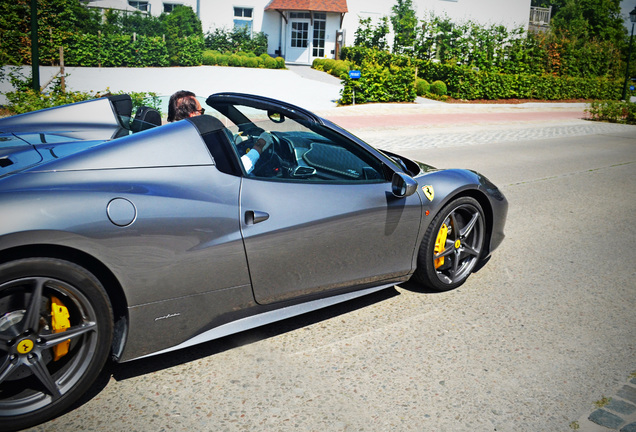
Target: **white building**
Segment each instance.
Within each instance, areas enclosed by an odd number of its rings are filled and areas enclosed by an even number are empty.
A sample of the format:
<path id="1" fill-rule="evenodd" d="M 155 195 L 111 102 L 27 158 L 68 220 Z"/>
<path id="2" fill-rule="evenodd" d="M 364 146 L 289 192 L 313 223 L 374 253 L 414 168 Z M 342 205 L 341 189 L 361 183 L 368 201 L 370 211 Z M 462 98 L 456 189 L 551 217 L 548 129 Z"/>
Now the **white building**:
<path id="1" fill-rule="evenodd" d="M 231 29 L 236 26 L 245 26 L 253 32 L 262 32 L 268 35 L 268 52 L 273 55 L 280 55 L 289 63 L 310 64 L 316 58 L 333 58 L 340 47 L 352 44 L 360 18 L 378 19 L 384 16 L 390 17 L 395 1 L 384 0 L 160 0 L 88 0 L 88 7 L 97 7 L 104 2 L 120 2 L 122 11 L 130 6 L 156 16 L 164 12 L 169 13 L 177 5 L 191 6 L 200 18 L 204 32 L 217 28 Z M 447 16 L 455 22 L 475 21 L 485 25 L 500 24 L 510 28 L 523 27 L 527 29 L 530 9 L 530 0 L 412 0 L 418 18 L 423 18 L 431 12 L 439 16 Z"/>

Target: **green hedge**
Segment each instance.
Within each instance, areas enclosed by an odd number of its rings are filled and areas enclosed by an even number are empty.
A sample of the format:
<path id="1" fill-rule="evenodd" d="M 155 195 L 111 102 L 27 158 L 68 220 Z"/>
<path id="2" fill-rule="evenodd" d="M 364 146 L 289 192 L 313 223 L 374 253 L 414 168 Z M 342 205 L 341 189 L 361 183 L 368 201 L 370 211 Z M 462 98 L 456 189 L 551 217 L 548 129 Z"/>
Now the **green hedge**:
<path id="1" fill-rule="evenodd" d="M 481 72 L 465 66 L 456 66 L 430 62 L 422 62 L 419 66 L 418 77 L 430 81 L 441 80 L 447 84 L 449 95 L 454 98 L 467 100 L 484 99 L 511 99 L 509 98 L 552 100 L 579 99 L 619 99 L 621 91 L 622 82 L 601 78 L 586 78 L 558 77 L 551 75 L 505 74 L 490 72 Z"/>
<path id="2" fill-rule="evenodd" d="M 416 89 L 415 73 L 417 69 L 417 79 L 429 82 L 441 81 L 447 88 L 447 94 L 452 98 L 468 100 L 485 99 L 528 99 L 551 100 L 584 99 L 620 99 L 622 82 L 605 78 L 588 78 L 560 77 L 552 75 L 508 74 L 480 71 L 475 68 L 417 60 L 410 57 L 362 47 L 354 47 L 342 49 L 342 58 L 353 68 L 362 70 L 362 78 L 356 82 L 345 77 L 343 81 L 345 87 L 342 92 L 341 104 L 352 103 L 353 90 L 356 89 L 356 103 L 371 102 L 411 102 L 415 99 Z M 322 67 L 328 68 L 332 63 L 323 60 Z M 439 84 L 435 90 L 444 95 L 443 89 Z"/>
<path id="3" fill-rule="evenodd" d="M 417 62 L 413 61 L 408 56 L 395 55 L 382 51 L 360 47 L 350 47 L 342 50 L 341 54 L 344 61 L 351 65 L 351 69 L 359 69 L 361 73 L 361 79 L 353 80 L 346 74 L 340 76 L 343 80 L 340 103 L 346 105 L 354 103 L 391 102 L 414 102 L 417 96 L 415 83 Z"/>
<path id="4" fill-rule="evenodd" d="M 103 67 L 163 67 L 172 65 L 179 66 L 196 66 L 202 64 L 202 55 L 204 44 L 204 37 L 194 36 L 173 39 L 151 36 L 137 35 L 134 39 L 132 35 L 122 34 L 111 34 L 99 35 L 62 32 L 57 32 L 46 37 L 40 36 L 40 64 L 46 64 L 59 63 L 59 46 L 64 48 L 64 61 L 66 66 Z M 30 63 L 30 58 L 24 58 L 21 63 L 26 64 Z"/>
<path id="5" fill-rule="evenodd" d="M 221 53 L 215 50 L 207 50 L 203 52 L 203 64 L 206 65 L 229 66 L 238 67 L 259 68 L 276 69 L 285 69 L 285 60 L 281 57 L 273 58 L 265 53 L 257 57 L 254 53 L 250 52 L 226 53 Z"/>
<path id="6" fill-rule="evenodd" d="M 351 70 L 351 63 L 347 61 L 321 58 L 316 58 L 312 64 L 312 68 L 321 71 L 328 73 L 338 78 L 341 78 L 341 75 L 346 74 Z"/>
<path id="7" fill-rule="evenodd" d="M 169 54 L 171 65 L 182 66 L 197 66 L 202 64 L 202 55 L 204 47 L 204 38 L 201 36 L 191 36 L 172 39 L 167 39 L 167 47 Z"/>

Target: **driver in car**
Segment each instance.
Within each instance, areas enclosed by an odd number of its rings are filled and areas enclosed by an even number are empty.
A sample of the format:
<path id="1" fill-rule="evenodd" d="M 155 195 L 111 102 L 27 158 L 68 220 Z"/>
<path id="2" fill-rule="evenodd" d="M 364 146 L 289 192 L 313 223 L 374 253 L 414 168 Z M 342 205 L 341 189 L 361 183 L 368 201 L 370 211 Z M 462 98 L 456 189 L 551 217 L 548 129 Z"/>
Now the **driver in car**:
<path id="1" fill-rule="evenodd" d="M 172 122 L 204 114 L 205 110 L 201 106 L 194 93 L 190 91 L 182 90 L 176 92 L 169 98 L 167 122 Z M 252 149 L 248 151 L 245 155 L 241 156 L 241 161 L 247 173 L 251 173 L 262 152 L 272 144 L 272 136 L 267 132 L 263 132 L 259 137 Z"/>

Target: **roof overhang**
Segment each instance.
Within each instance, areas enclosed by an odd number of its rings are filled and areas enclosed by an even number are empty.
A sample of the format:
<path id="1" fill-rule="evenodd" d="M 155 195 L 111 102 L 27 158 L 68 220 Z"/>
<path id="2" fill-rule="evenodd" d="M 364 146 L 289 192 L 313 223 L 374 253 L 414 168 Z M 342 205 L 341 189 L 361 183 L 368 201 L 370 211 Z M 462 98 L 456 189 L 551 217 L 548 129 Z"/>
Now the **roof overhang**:
<path id="1" fill-rule="evenodd" d="M 269 4 L 265 7 L 265 11 L 271 10 L 282 11 L 301 11 L 324 12 L 340 13 L 343 14 L 348 12 L 346 0 L 271 0 Z"/>

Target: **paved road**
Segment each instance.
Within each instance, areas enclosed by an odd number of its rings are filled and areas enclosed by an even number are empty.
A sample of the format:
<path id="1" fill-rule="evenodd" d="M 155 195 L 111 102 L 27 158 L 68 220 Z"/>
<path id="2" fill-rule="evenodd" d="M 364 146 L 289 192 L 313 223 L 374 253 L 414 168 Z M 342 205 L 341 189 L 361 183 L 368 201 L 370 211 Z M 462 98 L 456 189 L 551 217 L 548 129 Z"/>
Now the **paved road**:
<path id="1" fill-rule="evenodd" d="M 154 91 L 165 96 L 184 86 L 202 95 L 218 91 L 243 91 L 277 97 L 314 110 L 348 128 L 377 147 L 400 152 L 440 167 L 470 167 L 481 171 L 503 188 L 511 203 L 507 239 L 488 265 L 459 290 L 441 294 L 423 293 L 408 284 L 354 302 L 180 352 L 111 367 L 80 406 L 69 413 L 34 430 L 256 430 L 327 430 L 332 431 L 443 430 L 551 431 L 568 429 L 576 424 L 583 431 L 609 430 L 587 420 L 596 407 L 592 404 L 606 396 L 620 402 L 623 387 L 635 368 L 636 289 L 633 215 L 636 208 L 636 127 L 586 122 L 582 104 L 448 105 L 420 99 L 418 104 L 335 107 L 339 81 L 304 68 L 276 71 L 202 67 L 157 69 L 71 69 L 70 89 Z"/>
<path id="2" fill-rule="evenodd" d="M 588 429 L 587 416 L 596 408 L 592 403 L 617 392 L 636 368 L 636 284 L 635 215 L 636 209 L 636 126 L 591 125 L 582 121 L 500 124 L 494 117 L 477 125 L 402 128 L 362 126 L 354 131 L 380 147 L 389 143 L 391 148 L 441 167 L 460 166 L 476 168 L 500 185 L 511 204 L 506 240 L 487 266 L 459 289 L 446 293 L 427 293 L 407 284 L 352 302 L 186 350 L 112 367 L 100 379 L 84 403 L 65 415 L 33 430 L 46 431 L 87 430 L 131 431 L 166 430 L 263 431 L 568 431 L 575 422 Z"/>

